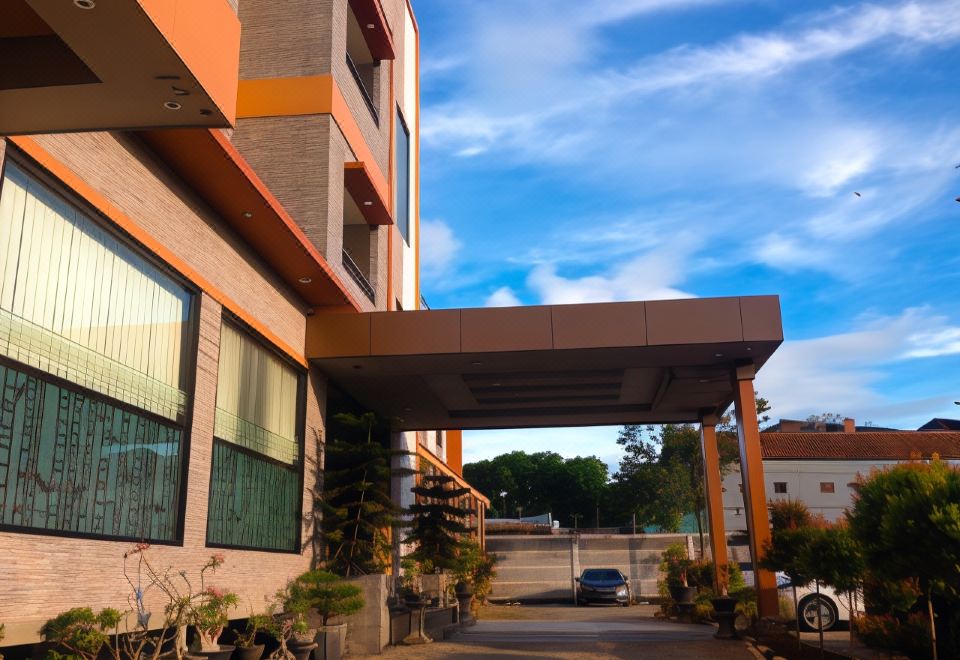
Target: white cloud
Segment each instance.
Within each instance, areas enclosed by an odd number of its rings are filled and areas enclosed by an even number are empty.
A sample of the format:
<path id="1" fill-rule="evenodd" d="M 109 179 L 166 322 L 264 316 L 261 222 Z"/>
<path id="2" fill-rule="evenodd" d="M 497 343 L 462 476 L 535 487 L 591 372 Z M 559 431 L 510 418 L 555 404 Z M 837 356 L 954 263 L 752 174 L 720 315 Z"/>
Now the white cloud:
<path id="1" fill-rule="evenodd" d="M 504 286 L 499 288 L 488 297 L 485 302 L 485 307 L 507 307 L 520 306 L 522 303 L 510 287 Z"/>
<path id="2" fill-rule="evenodd" d="M 446 274 L 449 270 L 462 247 L 461 241 L 457 239 L 449 225 L 441 220 L 422 220 L 420 225 L 421 235 L 421 262 L 424 275 L 428 277 L 436 277 Z"/>
<path id="3" fill-rule="evenodd" d="M 758 374 L 757 389 L 774 404 L 773 414 L 778 417 L 799 418 L 824 412 L 834 412 L 888 424 L 896 413 L 888 409 L 891 402 L 876 389 L 887 376 L 886 367 L 906 360 L 960 353 L 960 326 L 952 325 L 946 317 L 932 313 L 929 308 L 911 308 L 896 316 L 886 316 L 862 319 L 858 328 L 849 332 L 803 340 L 787 340 L 775 353 Z M 924 398 L 915 402 L 900 402 L 904 411 L 935 410 L 944 406 L 945 398 Z"/>

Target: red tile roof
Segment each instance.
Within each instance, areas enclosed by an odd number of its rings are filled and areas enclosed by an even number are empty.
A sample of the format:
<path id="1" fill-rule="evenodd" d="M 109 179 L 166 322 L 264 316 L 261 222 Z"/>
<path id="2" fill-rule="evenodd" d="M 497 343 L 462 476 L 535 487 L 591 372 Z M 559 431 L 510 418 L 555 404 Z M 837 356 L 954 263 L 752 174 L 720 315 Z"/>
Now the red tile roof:
<path id="1" fill-rule="evenodd" d="M 827 459 L 870 460 L 908 460 L 918 454 L 925 459 L 936 453 L 943 459 L 960 459 L 960 432 L 898 431 L 900 432 L 814 433 L 807 432 L 799 433 L 769 432 L 760 434 L 763 459 Z"/>

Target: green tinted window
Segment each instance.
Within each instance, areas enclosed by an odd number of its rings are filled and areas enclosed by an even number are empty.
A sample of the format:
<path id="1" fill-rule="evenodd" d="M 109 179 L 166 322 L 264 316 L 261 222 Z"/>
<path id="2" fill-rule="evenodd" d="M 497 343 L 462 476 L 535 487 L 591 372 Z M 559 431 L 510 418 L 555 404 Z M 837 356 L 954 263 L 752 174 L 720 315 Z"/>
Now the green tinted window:
<path id="1" fill-rule="evenodd" d="M 182 450 L 180 428 L 114 405 L 93 394 L 82 394 L 0 363 L 0 527 L 155 541 L 172 541 L 177 538 Z"/>

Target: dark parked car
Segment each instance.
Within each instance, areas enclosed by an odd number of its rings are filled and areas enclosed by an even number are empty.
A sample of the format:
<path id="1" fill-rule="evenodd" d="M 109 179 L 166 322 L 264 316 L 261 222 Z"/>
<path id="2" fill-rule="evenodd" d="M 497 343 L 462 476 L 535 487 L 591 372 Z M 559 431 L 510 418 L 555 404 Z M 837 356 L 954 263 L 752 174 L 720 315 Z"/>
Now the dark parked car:
<path id="1" fill-rule="evenodd" d="M 577 585 L 577 605 L 586 605 L 592 602 L 621 604 L 625 607 L 629 606 L 631 601 L 631 593 L 629 583 L 629 578 L 625 577 L 618 569 L 608 568 L 600 569 L 587 569 L 583 571 L 580 577 L 576 579 Z"/>

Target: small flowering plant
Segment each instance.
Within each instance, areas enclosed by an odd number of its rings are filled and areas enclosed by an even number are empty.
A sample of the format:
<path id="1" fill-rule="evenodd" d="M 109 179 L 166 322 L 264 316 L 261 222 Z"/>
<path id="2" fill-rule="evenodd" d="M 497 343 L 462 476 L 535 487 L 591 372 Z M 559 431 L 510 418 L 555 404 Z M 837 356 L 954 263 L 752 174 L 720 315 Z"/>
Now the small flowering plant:
<path id="1" fill-rule="evenodd" d="M 217 568 L 224 563 L 224 557 L 222 553 L 215 553 L 208 561 L 200 571 L 200 592 L 190 595 L 188 610 L 189 621 L 195 626 L 197 634 L 197 645 L 201 651 L 214 651 L 219 650 L 218 640 L 228 622 L 228 614 L 230 610 L 238 605 L 239 601 L 237 594 L 218 587 L 205 585 L 205 579 L 207 571 L 215 572 Z"/>

